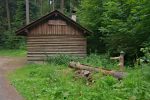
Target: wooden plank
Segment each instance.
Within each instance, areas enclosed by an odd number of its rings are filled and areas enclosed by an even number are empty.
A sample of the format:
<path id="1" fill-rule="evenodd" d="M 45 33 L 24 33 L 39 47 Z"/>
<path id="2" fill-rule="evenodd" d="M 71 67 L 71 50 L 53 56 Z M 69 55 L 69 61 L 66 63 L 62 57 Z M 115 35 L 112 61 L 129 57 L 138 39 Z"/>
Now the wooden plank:
<path id="1" fill-rule="evenodd" d="M 60 54 L 47 54 L 47 55 L 46 54 L 39 54 L 37 55 L 37 54 L 31 54 L 26 57 L 35 57 L 36 58 L 37 57 L 59 56 Z M 83 54 L 64 54 L 64 55 L 68 55 L 68 56 L 70 55 L 70 56 L 85 56 L 86 54 L 83 53 Z M 63 54 L 62 55 L 63 55 Z"/>
<path id="2" fill-rule="evenodd" d="M 86 45 L 82 46 L 84 45 L 78 45 L 80 46 L 76 45 L 52 45 L 54 46 L 50 45 L 51 46 L 45 45 L 39 45 L 41 46 L 37 45 L 27 45 L 27 48 L 30 49 L 45 49 L 43 48 L 52 49 L 75 49 L 79 48 L 80 49 L 84 49 L 85 48 L 86 50 Z"/>
<path id="3" fill-rule="evenodd" d="M 28 38 L 36 39 L 37 37 L 37 39 L 40 38 L 85 38 L 83 36 L 75 35 L 58 35 L 60 36 L 54 35 L 56 36 L 52 35 L 47 36 L 41 35 L 39 36 L 29 36 Z"/>
<path id="4" fill-rule="evenodd" d="M 26 49 L 41 49 L 41 50 L 45 49 L 50 50 L 48 49 L 52 50 L 50 49 L 54 50 L 52 49 L 57 50 L 86 50 L 86 48 L 84 47 L 77 47 L 79 46 L 73 47 L 74 48 L 68 47 L 66 45 L 66 48 L 62 46 L 61 47 L 53 46 L 55 47 L 50 47 L 44 46 L 46 47 L 42 46 L 44 47 L 29 47 Z"/>
<path id="5" fill-rule="evenodd" d="M 42 38 L 40 39 L 28 39 L 29 43 L 31 41 L 38 41 L 36 42 L 41 41 L 86 41 L 86 39 L 80 38 L 51 38 L 53 39 L 49 38 Z"/>
<path id="6" fill-rule="evenodd" d="M 86 51 L 82 52 L 83 51 L 77 52 L 58 52 L 52 51 L 54 52 L 29 52 L 26 54 L 84 54 L 82 53 L 86 54 Z"/>
<path id="7" fill-rule="evenodd" d="M 64 37 L 69 38 L 67 37 L 73 38 L 77 37 L 78 38 L 84 38 L 84 37 L 77 35 L 72 35 L 74 36 L 70 35 L 66 35 L 68 36 L 64 35 L 57 36 L 55 35 L 52 35 L 48 36 L 30 36 L 27 38 L 35 38 L 33 39 L 38 38 L 51 38 L 60 37 L 58 38 L 62 37 L 60 38 Z"/>
<path id="8" fill-rule="evenodd" d="M 48 25 L 53 25 L 57 26 L 58 25 L 62 26 L 67 25 L 65 21 L 59 20 L 49 20 L 48 23 Z"/>
<path id="9" fill-rule="evenodd" d="M 59 41 L 64 42 L 62 41 L 67 42 L 76 42 L 80 41 L 83 42 L 87 42 L 83 39 L 73 39 L 69 38 L 71 39 L 32 39 L 31 41 L 29 38 L 27 42 L 61 42 Z"/>
<path id="10" fill-rule="evenodd" d="M 28 47 L 37 46 L 86 46 L 83 44 L 28 44 L 27 48 Z"/>
<path id="11" fill-rule="evenodd" d="M 75 47 L 77 48 L 70 48 L 68 47 L 69 48 L 60 47 L 62 48 L 58 47 L 60 48 L 54 47 L 56 48 L 50 47 L 41 47 L 43 48 L 39 47 L 30 47 L 26 49 L 31 50 L 86 50 L 86 48 L 85 47 L 81 48 Z"/>
<path id="12" fill-rule="evenodd" d="M 58 20 L 49 20 L 48 22 L 44 22 L 41 24 L 37 25 L 32 29 L 34 29 L 33 33 L 32 30 L 29 35 L 30 36 L 35 36 L 46 35 L 44 36 L 51 35 L 77 35 L 81 36 L 83 35 L 81 30 L 72 25 L 67 23 L 64 21 L 60 19 Z M 77 32 L 78 31 L 80 32 Z"/>
<path id="13" fill-rule="evenodd" d="M 46 41 L 48 42 L 43 41 L 41 42 L 26 42 L 30 45 L 35 44 L 42 44 L 40 45 L 45 44 L 59 44 L 57 45 L 64 44 L 69 44 L 67 45 L 74 44 L 72 45 L 76 44 L 80 44 L 85 45 L 87 44 L 83 41 L 82 42 L 80 41 L 69 41 L 71 42 L 65 41 L 58 41 L 54 42 L 56 41 L 52 42 Z"/>
<path id="14" fill-rule="evenodd" d="M 79 49 L 77 48 L 81 49 L 86 49 L 86 47 L 81 47 L 80 45 L 80 48 L 78 46 L 74 46 L 75 47 L 71 48 L 72 46 L 67 46 L 69 47 L 65 46 L 59 46 L 59 48 L 56 44 L 56 46 L 27 46 L 28 49 L 44 49 L 44 48 L 49 49 Z M 41 48 L 39 48 L 39 47 L 40 47 Z"/>
<path id="15" fill-rule="evenodd" d="M 60 50 L 62 49 L 28 49 L 29 52 L 86 52 L 86 50 L 77 49 L 79 50 L 75 49 L 77 50 L 70 49 L 66 50 L 68 49 Z"/>

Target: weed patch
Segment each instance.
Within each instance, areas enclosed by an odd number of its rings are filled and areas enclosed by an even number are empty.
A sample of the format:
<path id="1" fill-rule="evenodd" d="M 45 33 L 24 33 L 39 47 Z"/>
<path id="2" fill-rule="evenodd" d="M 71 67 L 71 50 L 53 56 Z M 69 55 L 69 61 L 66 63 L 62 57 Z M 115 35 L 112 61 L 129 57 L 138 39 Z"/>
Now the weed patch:
<path id="1" fill-rule="evenodd" d="M 14 86 L 15 86 L 20 93 L 24 96 L 26 100 L 149 100 L 150 96 L 150 89 L 149 76 L 147 72 L 145 71 L 150 71 L 150 66 L 149 68 L 146 64 L 144 67 L 140 68 L 139 67 L 134 69 L 128 68 L 126 69 L 129 74 L 126 78 L 120 81 L 110 76 L 104 76 L 100 73 L 96 73 L 92 75 L 94 81 L 92 84 L 88 85 L 86 84 L 86 80 L 82 78 L 74 78 L 74 71 L 66 66 L 66 64 L 67 63 L 63 64 L 62 63 L 70 61 L 70 58 L 69 60 L 65 60 L 60 63 L 58 62 L 53 63 L 51 62 L 48 64 L 44 64 L 40 65 L 32 64 L 27 65 L 24 67 L 15 71 L 15 72 L 9 74 L 9 78 Z M 92 65 L 97 66 L 102 66 L 103 63 L 106 62 L 103 58 L 92 55 L 88 58 L 87 58 L 79 60 L 83 63 Z M 110 63 L 108 63 L 108 66 L 114 66 L 115 64 L 110 65 Z"/>

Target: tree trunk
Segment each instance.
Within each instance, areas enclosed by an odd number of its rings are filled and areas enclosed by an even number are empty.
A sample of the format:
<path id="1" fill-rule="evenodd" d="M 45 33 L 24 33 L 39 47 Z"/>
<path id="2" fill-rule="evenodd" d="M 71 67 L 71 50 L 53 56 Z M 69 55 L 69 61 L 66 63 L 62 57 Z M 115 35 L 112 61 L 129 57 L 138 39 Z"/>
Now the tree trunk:
<path id="1" fill-rule="evenodd" d="M 100 68 L 96 68 L 91 66 L 85 65 L 75 62 L 70 62 L 69 65 L 70 68 L 73 68 L 79 70 L 85 70 L 93 72 L 100 72 L 105 75 L 110 75 L 118 79 L 119 80 L 123 79 L 123 78 L 125 74 L 124 72 L 118 72 L 111 70 L 107 70 Z"/>
<path id="2" fill-rule="evenodd" d="M 61 7 L 61 12 L 64 13 L 64 0 L 61 0 L 61 6 L 60 9 Z"/>
<path id="3" fill-rule="evenodd" d="M 27 26 L 30 22 L 29 13 L 29 0 L 26 0 L 26 24 Z"/>
<path id="4" fill-rule="evenodd" d="M 40 7 L 41 11 L 40 9 L 41 13 L 41 16 L 43 16 L 43 0 L 40 0 Z"/>
<path id="5" fill-rule="evenodd" d="M 48 12 L 50 12 L 51 8 L 51 6 L 50 1 L 52 0 L 48 0 L 49 9 Z"/>
<path id="6" fill-rule="evenodd" d="M 10 12 L 9 7 L 8 0 L 6 0 L 6 9 L 7 17 L 8 25 L 8 29 L 11 30 L 11 26 L 10 17 Z"/>
<path id="7" fill-rule="evenodd" d="M 56 10 L 55 9 L 55 1 L 53 0 L 52 3 L 52 11 Z"/>
<path id="8" fill-rule="evenodd" d="M 72 15 L 72 0 L 70 0 L 70 5 L 69 3 L 70 7 L 70 18 Z"/>

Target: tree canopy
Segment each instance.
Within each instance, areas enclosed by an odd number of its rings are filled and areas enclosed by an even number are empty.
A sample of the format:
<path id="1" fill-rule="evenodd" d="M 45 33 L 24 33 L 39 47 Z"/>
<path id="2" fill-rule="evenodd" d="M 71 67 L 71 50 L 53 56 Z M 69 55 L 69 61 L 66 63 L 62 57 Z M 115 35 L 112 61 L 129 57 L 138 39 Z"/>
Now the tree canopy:
<path id="1" fill-rule="evenodd" d="M 88 49 L 89 53 L 93 52 L 100 53 L 107 53 L 111 55 L 115 55 L 119 53 L 119 52 L 123 50 L 129 58 L 136 58 L 141 56 L 142 54 L 140 50 L 142 48 L 148 47 L 150 44 L 150 1 L 148 0 L 92 0 L 94 1 L 88 0 L 64 0 L 64 5 L 61 4 L 63 0 L 29 0 L 30 14 L 30 22 L 31 22 L 44 15 L 55 9 L 59 9 L 57 10 L 63 9 L 60 7 L 64 7 L 64 13 L 68 16 L 72 15 L 71 14 L 72 10 L 77 10 L 77 21 L 84 26 L 90 30 L 93 31 L 94 34 L 88 37 Z M 21 43 L 21 45 L 25 43 L 25 39 L 19 38 L 15 36 L 15 30 L 26 24 L 25 11 L 26 13 L 25 4 L 25 0 L 0 0 L 0 36 L 0 47 L 3 48 L 19 48 Z"/>

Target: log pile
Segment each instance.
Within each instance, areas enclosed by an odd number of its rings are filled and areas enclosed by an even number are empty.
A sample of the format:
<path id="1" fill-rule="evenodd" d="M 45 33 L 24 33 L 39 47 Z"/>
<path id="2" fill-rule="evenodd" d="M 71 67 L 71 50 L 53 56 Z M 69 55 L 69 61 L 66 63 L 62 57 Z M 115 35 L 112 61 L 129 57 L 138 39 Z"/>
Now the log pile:
<path id="1" fill-rule="evenodd" d="M 102 73 L 104 75 L 109 75 L 114 77 L 118 79 L 118 80 L 122 80 L 125 75 L 125 73 L 123 72 L 116 71 L 112 70 L 108 70 L 98 67 L 94 67 L 87 65 L 81 64 L 78 62 L 70 62 L 68 67 L 78 70 L 81 70 L 79 71 L 82 76 L 90 76 L 88 75 L 92 72 Z"/>

